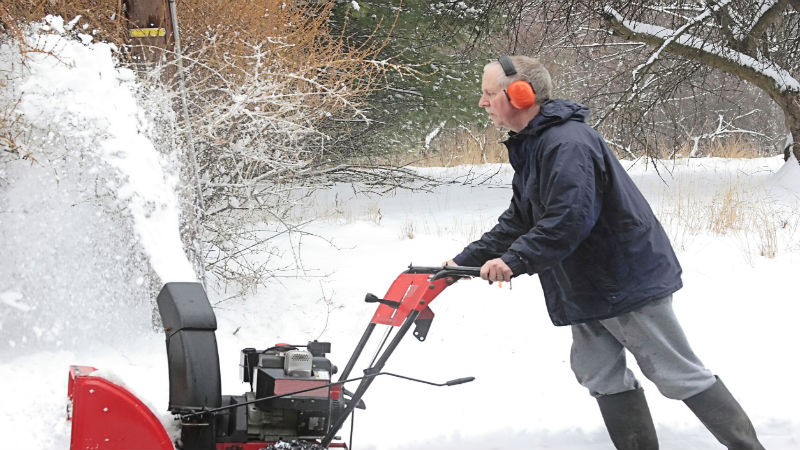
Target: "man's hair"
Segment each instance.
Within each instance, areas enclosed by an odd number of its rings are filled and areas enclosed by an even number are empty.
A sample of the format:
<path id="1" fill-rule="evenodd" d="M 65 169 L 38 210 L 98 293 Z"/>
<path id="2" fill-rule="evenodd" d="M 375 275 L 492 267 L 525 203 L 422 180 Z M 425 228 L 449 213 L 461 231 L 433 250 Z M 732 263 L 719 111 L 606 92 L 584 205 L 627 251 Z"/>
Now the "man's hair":
<path id="1" fill-rule="evenodd" d="M 541 104 L 550 99 L 552 91 L 552 82 L 549 72 L 538 59 L 519 55 L 509 56 L 516 69 L 517 73 L 508 77 L 502 72 L 498 79 L 498 83 L 504 88 L 511 84 L 514 80 L 521 80 L 529 82 L 533 87 L 536 97 L 536 103 Z M 494 61 L 484 66 L 484 71 L 492 65 L 500 65 L 499 61 Z"/>

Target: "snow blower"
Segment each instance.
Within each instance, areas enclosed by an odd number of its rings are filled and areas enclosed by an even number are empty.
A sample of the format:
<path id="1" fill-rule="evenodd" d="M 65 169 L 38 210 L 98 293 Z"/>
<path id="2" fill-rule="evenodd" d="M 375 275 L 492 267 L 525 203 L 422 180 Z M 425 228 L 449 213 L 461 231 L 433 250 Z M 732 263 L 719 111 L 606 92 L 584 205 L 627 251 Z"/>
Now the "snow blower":
<path id="1" fill-rule="evenodd" d="M 278 450 L 348 448 L 337 434 L 355 408 L 364 409 L 363 396 L 373 381 L 383 375 L 439 386 L 450 386 L 472 381 L 473 377 L 459 378 L 440 384 L 382 371 L 388 359 L 414 324 L 413 334 L 420 342 L 425 340 L 434 317 L 429 305 L 437 295 L 461 277 L 479 277 L 479 268 L 453 266 L 441 267 L 410 267 L 393 282 L 383 299 L 368 293 L 364 301 L 379 304 L 338 380 L 331 380 L 338 370 L 326 356 L 330 351 L 330 343 L 313 341 L 303 345 L 280 344 L 261 350 L 246 347 L 240 353 L 240 380 L 251 387 L 244 395 L 222 395 L 216 337 L 216 319 L 201 283 L 167 283 L 156 298 L 166 336 L 169 379 L 169 410 L 180 425 L 180 436 L 173 441 L 160 421 L 144 403 L 125 388 L 101 376 L 93 376 L 94 367 L 71 365 L 68 384 L 68 418 L 71 422 L 71 450 L 181 449 L 190 450 Z M 385 325 L 396 331 L 391 339 L 388 333 L 379 350 L 361 376 L 349 378 L 377 325 Z M 345 384 L 359 381 L 353 393 L 345 388 Z"/>

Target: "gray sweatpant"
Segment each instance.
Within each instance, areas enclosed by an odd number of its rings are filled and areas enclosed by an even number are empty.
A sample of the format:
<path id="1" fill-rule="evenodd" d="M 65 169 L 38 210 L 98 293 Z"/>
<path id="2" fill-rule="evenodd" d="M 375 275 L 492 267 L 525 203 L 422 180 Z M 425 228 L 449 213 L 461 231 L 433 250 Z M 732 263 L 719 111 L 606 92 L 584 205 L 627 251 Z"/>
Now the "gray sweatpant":
<path id="1" fill-rule="evenodd" d="M 706 390 L 716 382 L 715 377 L 702 363 L 692 351 L 672 308 L 672 295 L 649 303 L 635 310 L 616 317 L 572 326 L 573 342 L 571 352 L 571 367 L 578 380 L 595 397 L 613 394 L 638 388 L 640 384 L 626 365 L 625 349 L 634 356 L 643 374 L 654 383 L 663 395 L 671 399 L 683 400 Z"/>

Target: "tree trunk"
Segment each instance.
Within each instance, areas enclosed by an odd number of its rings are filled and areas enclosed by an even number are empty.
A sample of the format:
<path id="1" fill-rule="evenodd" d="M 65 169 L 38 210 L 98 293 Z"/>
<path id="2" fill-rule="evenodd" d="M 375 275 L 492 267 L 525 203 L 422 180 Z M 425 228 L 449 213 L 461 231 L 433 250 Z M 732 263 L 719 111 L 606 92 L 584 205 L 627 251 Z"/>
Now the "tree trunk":
<path id="1" fill-rule="evenodd" d="M 800 164 L 800 94 L 788 95 L 780 100 L 776 100 L 783 110 L 785 115 L 785 123 L 788 130 L 792 137 L 792 145 L 784 149 L 784 156 L 787 161 L 789 158 L 789 152 L 793 153 L 796 159 Z"/>

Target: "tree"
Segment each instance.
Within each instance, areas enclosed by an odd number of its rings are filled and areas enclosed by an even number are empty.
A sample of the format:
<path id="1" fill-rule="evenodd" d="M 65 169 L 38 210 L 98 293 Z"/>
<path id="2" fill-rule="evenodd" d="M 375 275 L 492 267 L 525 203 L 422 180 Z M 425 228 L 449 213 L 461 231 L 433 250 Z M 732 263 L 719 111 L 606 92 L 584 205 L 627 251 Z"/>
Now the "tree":
<path id="1" fill-rule="evenodd" d="M 672 21 L 671 26 L 662 28 L 654 25 L 659 19 L 654 16 L 650 23 L 638 21 L 635 12 L 627 12 L 635 17 L 628 19 L 612 6 L 606 6 L 602 13 L 604 21 L 616 34 L 630 40 L 643 41 L 658 48 L 642 66 L 642 76 L 646 75 L 648 66 L 665 51 L 705 64 L 741 78 L 753 84 L 763 91 L 779 105 L 784 114 L 786 126 L 794 144 L 792 150 L 796 159 L 800 162 L 800 82 L 793 76 L 799 69 L 800 39 L 800 0 L 769 0 L 738 2 L 724 0 L 694 9 L 682 8 L 695 15 Z"/>
<path id="2" fill-rule="evenodd" d="M 800 83 L 797 78 L 800 71 L 800 0 L 716 0 L 708 2 L 691 0 L 656 1 L 578 0 L 559 2 L 518 0 L 509 2 L 497 2 L 494 7 L 513 8 L 528 13 L 514 16 L 517 32 L 539 22 L 529 20 L 533 12 L 560 19 L 544 26 L 557 31 L 556 36 L 582 46 L 592 43 L 607 50 L 612 45 L 621 45 L 620 41 L 608 36 L 612 35 L 633 43 L 646 44 L 645 50 L 624 52 L 638 58 L 631 64 L 618 63 L 627 73 L 625 86 L 617 95 L 611 111 L 617 113 L 635 104 L 643 116 L 662 108 L 664 100 L 675 98 L 688 91 L 719 92 L 723 73 L 746 82 L 762 91 L 781 109 L 788 134 L 786 152 L 792 151 L 800 161 Z M 659 90 L 665 95 L 652 96 L 652 92 Z M 623 72 L 617 71 L 611 76 L 620 77 Z M 635 113 L 630 119 L 638 120 Z"/>
<path id="3" fill-rule="evenodd" d="M 374 120 L 362 129 L 359 145 L 366 145 L 370 153 L 381 152 L 388 153 L 408 150 L 417 151 L 425 146 L 426 139 L 443 129 L 485 122 L 485 114 L 476 106 L 483 62 L 488 62 L 489 58 L 482 49 L 474 46 L 477 38 L 485 35 L 500 22 L 479 0 L 449 0 L 434 2 L 415 0 L 360 0 L 356 2 L 337 2 L 332 19 L 334 28 L 349 38 L 353 45 L 359 45 L 371 39 L 386 39 L 376 59 L 415 68 L 417 72 L 411 76 L 407 73 L 390 73 L 383 81 L 382 89 L 374 91 L 368 99 L 370 117 Z"/>

